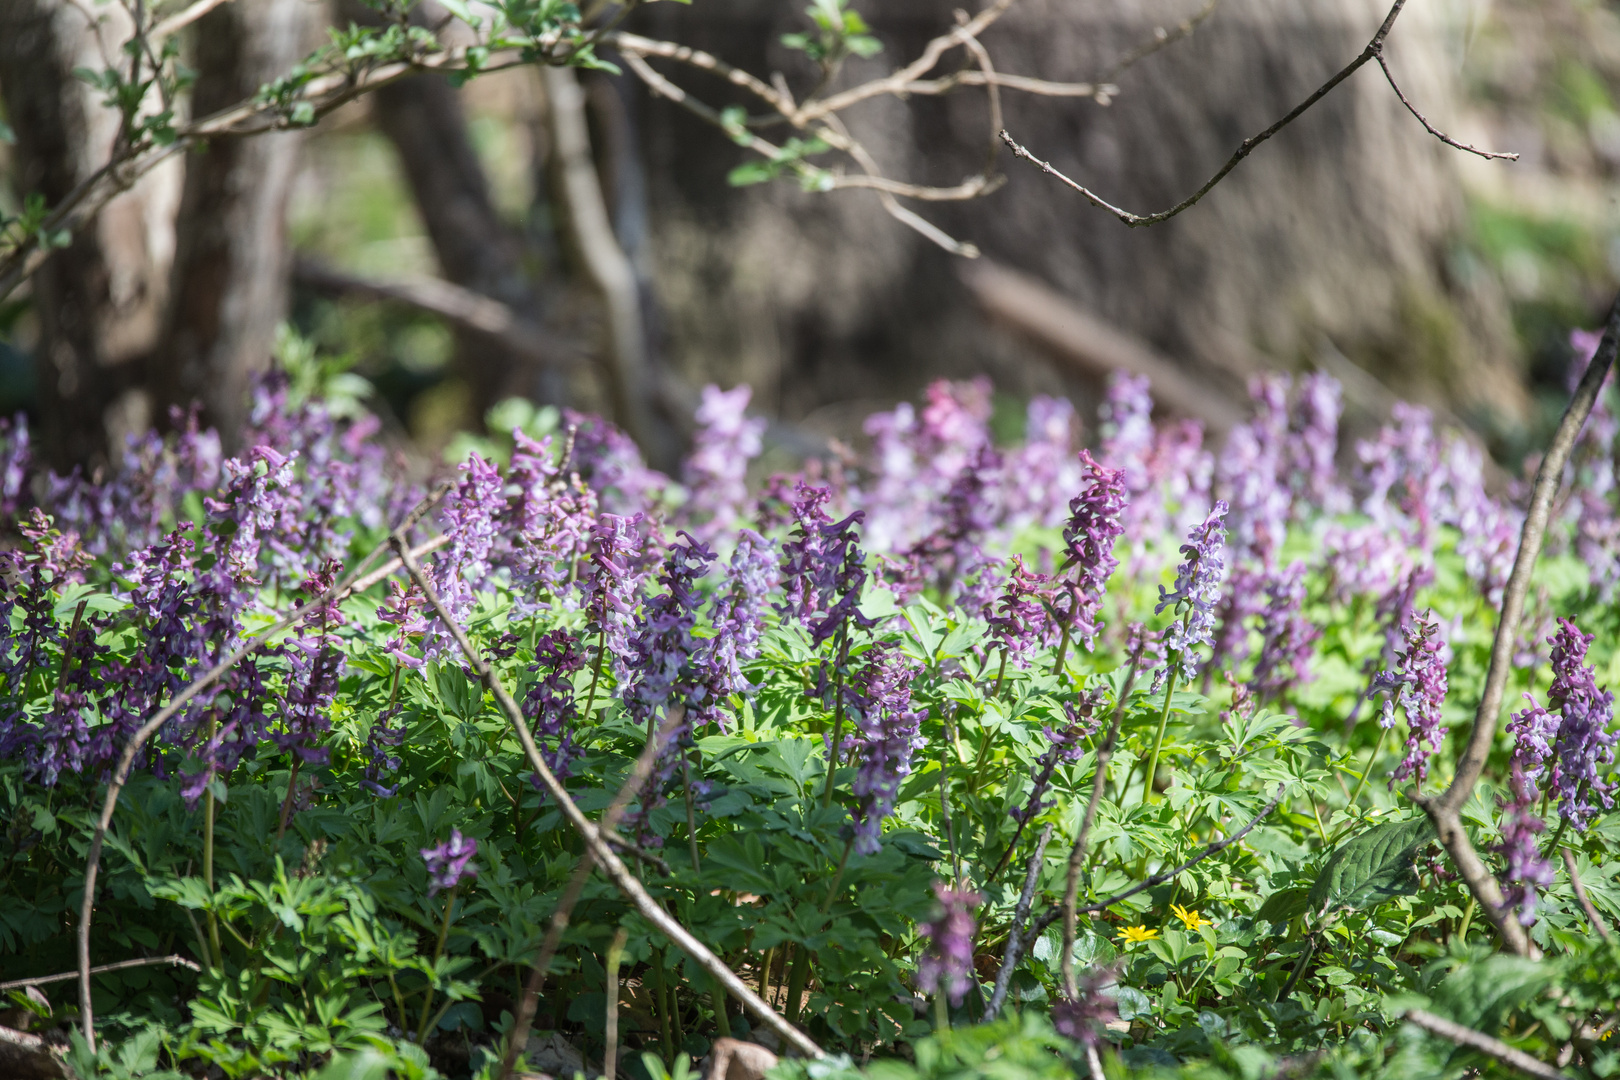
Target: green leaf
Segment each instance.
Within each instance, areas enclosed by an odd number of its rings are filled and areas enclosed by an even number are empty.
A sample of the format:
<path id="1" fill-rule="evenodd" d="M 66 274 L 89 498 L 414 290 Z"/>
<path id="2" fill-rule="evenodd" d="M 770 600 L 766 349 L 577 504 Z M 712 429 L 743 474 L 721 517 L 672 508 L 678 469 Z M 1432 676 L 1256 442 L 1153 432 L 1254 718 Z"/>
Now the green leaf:
<path id="1" fill-rule="evenodd" d="M 1362 909 L 1401 895 L 1414 895 L 1416 890 L 1413 860 L 1417 851 L 1435 838 L 1434 828 L 1427 816 L 1375 827 L 1351 839 L 1332 853 L 1309 893 L 1310 908 L 1319 911 L 1340 907 Z"/>

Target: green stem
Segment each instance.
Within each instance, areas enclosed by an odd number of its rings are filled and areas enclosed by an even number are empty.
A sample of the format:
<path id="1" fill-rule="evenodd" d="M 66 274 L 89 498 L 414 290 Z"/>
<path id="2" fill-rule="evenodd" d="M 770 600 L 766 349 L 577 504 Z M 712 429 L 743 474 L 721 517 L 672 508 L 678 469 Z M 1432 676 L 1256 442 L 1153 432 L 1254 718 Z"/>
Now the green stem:
<path id="1" fill-rule="evenodd" d="M 598 632 L 597 645 L 597 658 L 588 692 L 586 706 L 582 716 L 588 724 L 591 720 L 592 712 L 603 668 L 605 664 L 605 629 Z"/>
<path id="2" fill-rule="evenodd" d="M 727 995 L 716 979 L 711 981 L 712 985 L 711 994 L 711 1003 L 713 1008 L 715 1020 L 719 1033 L 722 1037 L 731 1037 L 732 1033 L 729 1018 L 726 1012 Z"/>
<path id="3" fill-rule="evenodd" d="M 617 931 L 608 951 L 606 961 L 607 984 L 604 1063 L 603 1076 L 612 1080 L 616 1077 L 616 1064 L 618 1037 L 619 979 L 621 961 L 627 941 L 627 931 L 621 927 Z"/>
<path id="4" fill-rule="evenodd" d="M 945 996 L 944 992 L 935 992 L 934 999 L 935 1029 L 939 1031 L 948 1030 L 951 1025 Z"/>
<path id="5" fill-rule="evenodd" d="M 212 906 L 214 883 L 213 867 L 214 863 L 214 840 L 216 813 L 216 801 L 211 782 L 204 790 L 204 827 L 203 872 L 206 887 L 210 897 L 210 906 L 205 912 L 205 916 L 210 950 L 214 967 L 223 968 L 223 956 L 217 916 Z M 211 715 L 208 724 L 205 746 L 205 752 L 212 753 L 211 744 L 216 732 L 216 718 Z"/>
<path id="6" fill-rule="evenodd" d="M 840 754 L 844 716 L 844 701 L 842 693 L 843 677 L 848 652 L 847 623 L 840 627 L 839 635 L 838 658 L 835 666 L 834 679 L 835 701 L 835 724 L 831 742 L 827 778 L 822 801 L 823 807 L 830 807 L 833 793 L 835 777 Z"/>
<path id="7" fill-rule="evenodd" d="M 1466 944 L 1466 936 L 1476 909 L 1477 901 L 1471 895 L 1457 932 L 1457 941 Z"/>
<path id="8" fill-rule="evenodd" d="M 1568 825 L 1568 818 L 1561 817 L 1560 823 L 1554 833 L 1551 842 L 1546 850 L 1548 859 L 1558 851 L 1560 841 Z M 1576 799 L 1577 803 L 1584 793 L 1586 785 L 1584 780 L 1577 791 Z"/>
<path id="9" fill-rule="evenodd" d="M 759 987 L 759 997 L 773 1004 L 770 987 L 771 967 L 775 957 L 775 948 L 765 950 L 760 972 Z"/>
<path id="10" fill-rule="evenodd" d="M 1175 663 L 1176 657 L 1169 658 L 1169 669 L 1164 700 L 1154 744 L 1148 760 L 1144 780 L 1143 805 L 1155 800 L 1154 782 L 1171 707 L 1171 700 L 1177 683 L 1178 673 Z"/>
<path id="11" fill-rule="evenodd" d="M 1320 836 L 1323 839 L 1324 847 L 1331 847 L 1331 842 L 1326 833 L 1315 798 L 1311 797 L 1309 800 L 1313 813 L 1313 817 Z"/>
<path id="12" fill-rule="evenodd" d="M 452 919 L 454 905 L 459 888 L 459 882 L 450 889 L 446 903 L 432 963 L 435 981 L 437 965 L 442 957 Z M 435 994 L 435 984 L 431 980 L 426 989 L 421 1018 L 415 1040 L 419 1046 L 424 1043 L 431 1019 L 431 1007 Z"/>
<path id="13" fill-rule="evenodd" d="M 297 780 L 301 765 L 301 758 L 294 755 L 293 762 L 286 793 L 280 813 L 279 823 L 276 838 L 278 842 L 282 839 L 290 821 Z"/>
<path id="14" fill-rule="evenodd" d="M 658 1016 L 660 1040 L 665 1062 L 673 1062 L 674 1053 L 671 1035 L 669 995 L 663 962 L 664 958 L 661 951 L 655 957 L 654 980 L 654 989 Z"/>
<path id="15" fill-rule="evenodd" d="M 992 693 L 992 698 L 999 698 L 1003 685 L 1008 662 L 1008 658 L 1009 652 L 1007 648 L 1003 647 L 1001 654 L 998 672 Z"/>
<path id="16" fill-rule="evenodd" d="M 821 908 L 823 914 L 829 911 L 833 901 L 836 896 L 849 859 L 853 843 L 853 836 L 846 843 L 842 855 L 827 896 Z"/>
<path id="17" fill-rule="evenodd" d="M 690 764 L 683 755 L 682 762 L 685 792 L 685 806 L 688 829 L 689 850 L 694 873 L 702 871 L 696 833 L 695 809 L 691 786 Z"/>
<path id="18" fill-rule="evenodd" d="M 788 999 L 786 1003 L 786 1018 L 791 1025 L 798 1023 L 805 986 L 807 985 L 810 971 L 810 949 L 801 943 L 797 947 L 793 966 L 788 984 Z"/>
<path id="19" fill-rule="evenodd" d="M 1347 812 L 1351 811 L 1356 805 L 1376 764 L 1390 728 L 1381 728 L 1379 737 L 1370 759 L 1346 805 Z M 1356 821 L 1352 820 L 1345 823 L 1327 842 L 1327 846 L 1332 847 L 1355 826 Z"/>

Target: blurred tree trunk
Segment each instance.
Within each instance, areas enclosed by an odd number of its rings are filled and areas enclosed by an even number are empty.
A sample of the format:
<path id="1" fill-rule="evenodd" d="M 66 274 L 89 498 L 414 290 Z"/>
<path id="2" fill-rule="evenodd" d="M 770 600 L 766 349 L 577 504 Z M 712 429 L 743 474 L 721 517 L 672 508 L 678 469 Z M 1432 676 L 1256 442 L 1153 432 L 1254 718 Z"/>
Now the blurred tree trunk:
<path id="1" fill-rule="evenodd" d="M 387 86 L 371 96 L 372 119 L 394 148 L 445 279 L 503 303 L 524 317 L 538 322 L 536 298 L 524 266 L 525 247 L 522 239 L 502 221 L 491 198 L 488 180 L 474 149 L 458 92 L 442 75 L 422 75 Z M 540 369 L 490 336 L 458 329 L 457 365 L 469 385 L 478 417 L 504 397 L 520 394 L 564 404 L 565 388 L 557 376 Z M 362 25 L 384 25 L 381 14 L 358 0 L 340 0 L 339 18 Z"/>
<path id="2" fill-rule="evenodd" d="M 59 470 L 104 462 L 121 434 L 144 425 L 144 414 L 132 389 L 139 383 L 142 357 L 151 349 L 159 328 L 172 243 L 172 221 L 179 176 L 167 163 L 110 203 L 92 228 L 79 231 L 70 246 L 54 253 L 31 279 L 30 295 L 40 328 L 35 354 L 39 446 L 47 462 Z M 115 4 L 99 9 L 100 37 L 82 9 L 62 0 L 0 0 L 0 89 L 9 123 L 16 133 L 14 191 L 18 198 L 37 193 L 54 205 L 104 162 L 116 131 L 117 115 L 101 105 L 100 96 L 72 75 L 75 66 L 98 70 L 127 60 L 117 46 L 129 33 L 129 20 Z"/>
<path id="3" fill-rule="evenodd" d="M 188 155 L 165 332 L 148 371 L 157 405 L 182 407 L 197 400 L 232 451 L 246 416 L 246 392 L 252 375 L 269 365 L 277 326 L 287 310 L 290 255 L 286 234 L 286 207 L 297 164 L 301 132 L 281 132 L 247 138 L 219 139 Z M 207 14 L 196 24 L 193 115 L 206 115 L 251 96 L 262 84 L 288 71 L 306 52 L 311 6 L 303 0 L 236 0 Z"/>

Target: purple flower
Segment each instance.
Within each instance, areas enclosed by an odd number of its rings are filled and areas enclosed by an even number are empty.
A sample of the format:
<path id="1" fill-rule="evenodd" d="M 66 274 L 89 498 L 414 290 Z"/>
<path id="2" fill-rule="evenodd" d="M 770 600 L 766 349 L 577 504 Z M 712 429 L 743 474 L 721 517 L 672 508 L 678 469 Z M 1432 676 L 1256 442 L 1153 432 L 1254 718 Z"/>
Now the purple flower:
<path id="1" fill-rule="evenodd" d="M 1504 908 L 1517 908 L 1518 922 L 1527 927 L 1536 922 L 1537 890 L 1551 886 L 1556 879 L 1553 867 L 1541 853 L 1538 837 L 1545 829 L 1545 824 L 1535 812 L 1536 791 L 1526 779 L 1519 765 L 1515 762 L 1511 783 L 1514 799 L 1504 803 L 1500 826 L 1501 842 L 1493 849 L 1505 859 L 1504 884 Z"/>
<path id="2" fill-rule="evenodd" d="M 475 591 L 483 585 L 493 571 L 492 558 L 498 534 L 497 521 L 507 510 L 504 482 L 497 467 L 473 452 L 460 467 L 462 478 L 444 499 L 439 520 L 450 542 L 435 558 L 431 568 L 434 590 L 457 621 L 464 623 L 473 608 Z M 436 618 L 429 621 L 430 632 L 423 645 L 426 660 L 456 652 L 448 628 L 440 627 Z"/>
<path id="3" fill-rule="evenodd" d="M 1089 649 L 1094 647 L 1096 634 L 1102 628 L 1098 617 L 1109 579 L 1119 562 L 1113 555 L 1115 543 L 1124 530 L 1122 519 L 1126 506 L 1124 470 L 1105 468 L 1094 461 L 1088 451 L 1081 450 L 1080 460 L 1089 481 L 1087 488 L 1070 502 L 1070 517 L 1063 532 L 1067 557 L 1064 568 L 1074 568 L 1074 578 L 1067 585 L 1069 605 L 1063 617 L 1072 634 Z"/>
<path id="4" fill-rule="evenodd" d="M 1389 785 L 1415 775 L 1420 786 L 1427 777 L 1429 760 L 1449 730 L 1442 725 L 1442 709 L 1448 688 L 1446 667 L 1441 656 L 1442 645 L 1432 611 L 1416 614 L 1403 629 L 1406 645 L 1395 669 L 1382 671 L 1373 680 L 1373 691 L 1385 693 L 1379 724 L 1386 729 L 1394 726 L 1397 706 L 1405 712 L 1408 728 L 1407 753 L 1392 775 Z"/>
<path id="5" fill-rule="evenodd" d="M 748 463 L 760 453 L 766 421 L 745 417 L 752 390 L 745 384 L 726 392 L 711 384 L 705 387 L 695 417 L 698 425 L 691 454 L 683 466 L 683 479 L 691 494 L 684 511 L 698 539 L 712 544 L 733 527 L 747 496 L 746 478 Z"/>
<path id="6" fill-rule="evenodd" d="M 1597 687 L 1594 668 L 1584 662 L 1593 636 L 1581 633 L 1571 619 L 1558 619 L 1558 630 L 1551 639 L 1553 680 L 1546 697 L 1558 716 L 1557 722 L 1527 694 L 1531 707 L 1513 717 L 1508 726 L 1516 739 L 1514 766 L 1522 768 L 1525 783 L 1534 798 L 1549 779 L 1562 818 L 1578 830 L 1586 828 L 1599 808 L 1612 808 L 1615 783 L 1609 774 L 1615 759 L 1615 743 L 1620 737 L 1607 730 L 1613 716 L 1613 694 Z"/>
<path id="7" fill-rule="evenodd" d="M 879 551 L 906 552 L 924 537 L 944 527 L 945 500 L 949 490 L 991 442 L 987 424 L 990 414 L 990 385 L 982 378 L 967 382 L 934 381 L 927 389 L 927 400 L 920 412 L 903 402 L 892 412 L 869 416 L 864 428 L 873 439 L 874 478 L 857 505 L 866 512 L 870 541 Z"/>
<path id="8" fill-rule="evenodd" d="M 280 716 L 280 730 L 270 736 L 283 752 L 291 752 L 306 764 L 325 764 L 329 758 L 329 748 L 317 745 L 318 739 L 331 727 L 329 712 L 335 698 L 344 661 L 335 630 L 345 622 L 333 597 L 305 616 L 299 627 L 301 631 L 284 645 L 290 668 Z M 330 559 L 322 569 L 311 575 L 299 590 L 306 598 L 313 599 L 330 590 L 342 565 Z"/>
<path id="9" fill-rule="evenodd" d="M 1051 1008 L 1051 1018 L 1054 1026 L 1061 1035 L 1083 1045 L 1096 1049 L 1102 1046 L 1107 1023 L 1118 1018 L 1117 1000 L 1104 991 L 1116 982 L 1116 972 L 1110 968 L 1095 967 L 1088 970 L 1078 981 L 1078 995 L 1077 999 L 1060 998 Z"/>
<path id="10" fill-rule="evenodd" d="M 542 636 L 535 647 L 536 662 L 529 667 L 529 673 L 541 675 L 524 698 L 523 709 L 532 726 L 548 766 L 560 777 L 569 776 L 569 766 L 579 749 L 572 734 L 581 717 L 575 700 L 572 676 L 584 668 L 587 657 L 573 637 L 563 630 L 552 630 Z M 546 744 L 555 740 L 555 750 Z"/>
<path id="11" fill-rule="evenodd" d="M 384 784 L 385 777 L 396 774 L 401 764 L 400 756 L 391 752 L 403 743 L 407 734 L 401 706 L 393 705 L 384 710 L 372 724 L 365 746 L 366 764 L 360 785 L 376 797 L 389 798 L 397 793 L 398 784 Z"/>
<path id="12" fill-rule="evenodd" d="M 1260 629 L 1263 645 L 1249 684 L 1250 690 L 1261 700 L 1277 700 L 1297 686 L 1311 678 L 1310 663 L 1314 643 L 1322 632 L 1303 610 L 1306 595 L 1304 562 L 1296 561 L 1286 569 L 1270 577 L 1265 586 L 1265 605 L 1261 613 Z"/>
<path id="13" fill-rule="evenodd" d="M 477 841 L 463 836 L 458 829 L 453 829 L 450 838 L 438 846 L 419 849 L 431 881 L 430 896 L 442 890 L 454 888 L 463 881 L 477 877 L 478 867 L 470 861 L 477 851 Z"/>
<path id="14" fill-rule="evenodd" d="M 1015 481 L 1004 485 L 1008 524 L 1017 527 L 1031 524 L 1049 528 L 1060 527 L 1066 516 L 1069 493 L 1081 487 L 1082 475 L 1076 460 L 1075 446 L 1079 425 L 1073 406 L 1067 399 L 1035 395 L 1027 405 L 1024 445 L 1008 455 L 1004 476 Z"/>
<path id="15" fill-rule="evenodd" d="M 721 696 L 753 689 L 741 671 L 741 664 L 758 658 L 768 593 L 778 584 L 780 569 L 774 544 L 750 529 L 741 529 L 729 563 L 726 583 L 716 594 L 712 619 L 715 630 L 711 662 L 718 673 L 716 689 Z"/>
<path id="16" fill-rule="evenodd" d="M 633 563 L 640 543 L 636 530 L 642 517 L 626 518 L 611 514 L 601 514 L 592 527 L 590 554 L 578 582 L 583 597 L 590 632 L 599 636 L 603 647 L 611 659 L 616 680 L 623 683 L 629 676 L 628 663 L 632 655 L 630 642 L 635 610 L 639 602 L 642 575 Z"/>
<path id="17" fill-rule="evenodd" d="M 651 725 L 661 709 L 677 701 L 691 711 L 709 704 L 707 687 L 695 662 L 701 646 L 694 633 L 701 600 L 696 591 L 696 582 L 706 575 L 715 557 L 713 552 L 683 532 L 671 547 L 658 580 L 666 590 L 645 602 L 642 619 L 630 646 L 632 679 L 623 697 L 629 713 L 640 724 Z"/>
<path id="18" fill-rule="evenodd" d="M 1305 519 L 1307 511 L 1331 515 L 1342 513 L 1349 508 L 1348 494 L 1339 480 L 1337 467 L 1338 431 L 1342 408 L 1342 391 L 1338 381 L 1327 375 L 1311 374 L 1299 379 L 1296 408 L 1291 415 L 1285 454 L 1289 488 L 1292 496 L 1291 517 L 1296 521 Z"/>
<path id="19" fill-rule="evenodd" d="M 911 774 L 912 754 L 924 744 L 918 729 L 927 711 L 911 711 L 910 684 L 916 673 L 896 646 L 881 642 L 866 652 L 862 665 L 846 690 L 846 709 L 856 729 L 849 745 L 849 760 L 860 763 L 851 789 L 859 802 L 855 827 L 855 852 L 864 855 L 876 854 L 880 849 L 881 822 L 893 812 L 902 781 Z"/>
<path id="20" fill-rule="evenodd" d="M 636 444 L 623 431 L 604 419 L 564 409 L 564 422 L 574 435 L 573 459 L 577 473 L 596 495 L 602 507 L 623 516 L 633 516 L 650 511 L 668 485 L 668 477 L 647 467 Z"/>
<path id="21" fill-rule="evenodd" d="M 818 648 L 853 622 L 857 627 L 869 627 L 872 623 L 858 608 L 866 573 L 857 528 L 864 516 L 861 510 L 838 522 L 833 522 L 821 507 L 831 498 L 828 488 L 796 484 L 793 510 L 797 524 L 792 538 L 783 547 L 782 577 L 786 603 L 778 611 L 798 617 L 810 631 L 813 645 Z"/>
<path id="22" fill-rule="evenodd" d="M 1005 582 L 995 612 L 988 617 L 992 638 L 1008 655 L 1021 661 L 1031 651 L 1049 642 L 1053 636 L 1053 624 L 1043 597 L 1050 591 L 1052 580 L 1049 576 L 1028 571 L 1021 555 L 1014 555 L 1011 560 L 1012 570 Z"/>
<path id="23" fill-rule="evenodd" d="M 1045 798 L 1058 763 L 1078 761 L 1085 753 L 1080 741 L 1095 731 L 1097 725 L 1096 712 L 1102 703 L 1102 691 L 1098 691 L 1080 695 L 1077 701 L 1066 701 L 1064 705 L 1067 721 L 1059 731 L 1047 726 L 1042 729 L 1050 745 L 1037 761 L 1032 771 L 1032 786 L 1025 805 L 1012 807 L 1007 813 L 1022 827 L 1055 805 L 1056 801 Z"/>
<path id="24" fill-rule="evenodd" d="M 9 421 L 0 417 L 0 517 L 8 518 L 16 513 L 24 496 L 32 456 L 29 431 L 25 414 L 19 413 Z"/>
<path id="25" fill-rule="evenodd" d="M 519 614 L 530 614 L 552 603 L 568 604 L 567 584 L 589 551 L 597 507 L 596 494 L 574 475 L 564 478 L 551 458 L 550 438 L 536 442 L 519 430 L 512 431 L 515 447 L 508 472 L 508 483 L 515 491 L 508 505 L 502 538 L 514 585 L 521 591 L 515 601 Z"/>
<path id="26" fill-rule="evenodd" d="M 919 925 L 918 933 L 930 941 L 918 964 L 917 983 L 925 993 L 945 993 L 953 1007 L 960 1004 L 972 984 L 974 936 L 977 928 L 972 913 L 982 902 L 982 897 L 975 891 L 952 889 L 936 879 L 933 887 L 941 908 L 940 914 L 932 921 Z"/>
<path id="27" fill-rule="evenodd" d="M 1196 676 L 1195 648 L 1211 643 L 1215 620 L 1215 606 L 1221 595 L 1222 551 L 1225 533 L 1222 522 L 1228 510 L 1227 502 L 1219 500 L 1204 521 L 1189 532 L 1188 542 L 1180 548 L 1185 560 L 1179 566 L 1174 591 L 1168 591 L 1161 585 L 1155 615 L 1172 606 L 1177 619 L 1165 631 L 1164 646 L 1184 683 L 1189 685 Z"/>
<path id="28" fill-rule="evenodd" d="M 913 546 L 907 554 L 910 562 L 920 569 L 931 571 L 936 587 L 944 594 L 949 594 L 953 586 L 964 582 L 987 562 L 980 546 L 1000 515 L 993 499 L 998 486 L 1001 460 L 996 450 L 985 442 L 951 482 L 942 502 L 939 523 L 935 529 Z"/>

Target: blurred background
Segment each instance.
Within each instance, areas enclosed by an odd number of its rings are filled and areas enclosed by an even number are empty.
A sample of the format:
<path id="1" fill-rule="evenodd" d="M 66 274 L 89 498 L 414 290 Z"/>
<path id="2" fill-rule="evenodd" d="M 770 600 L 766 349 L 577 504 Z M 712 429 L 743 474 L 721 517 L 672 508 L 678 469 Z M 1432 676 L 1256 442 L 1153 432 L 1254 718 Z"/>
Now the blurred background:
<path id="1" fill-rule="evenodd" d="M 700 386 L 750 384 L 754 410 L 771 418 L 764 469 L 861 442 L 860 419 L 942 377 L 990 376 L 1001 435 L 1016 439 L 1028 395 L 1067 394 L 1088 416 L 1110 369 L 1148 367 L 1170 381 L 1159 402 L 1221 429 L 1241 412 L 1248 376 L 1264 370 L 1325 371 L 1343 382 L 1351 427 L 1381 421 L 1396 398 L 1418 400 L 1472 430 L 1510 467 L 1538 444 L 1563 406 L 1571 328 L 1596 325 L 1619 282 L 1620 12 L 1599 0 L 1413 0 L 1390 38 L 1387 58 L 1403 89 L 1434 124 L 1467 144 L 1520 153 L 1517 162 L 1487 161 L 1447 148 L 1421 128 L 1370 64 L 1246 161 L 1192 211 L 1157 227 L 1133 230 L 1003 151 L 997 165 L 1007 183 L 983 199 L 910 205 L 982 257 L 955 256 L 889 217 L 871 191 L 806 192 L 789 180 L 737 186 L 728 179 L 747 151 L 624 73 L 508 70 L 460 86 L 421 75 L 348 104 L 310 130 L 223 141 L 170 160 L 128 191 L 0 308 L 0 412 L 26 411 L 55 468 L 102 463 L 126 438 L 195 399 L 227 437 L 241 421 L 245 380 L 278 350 L 311 349 L 369 381 L 387 436 L 432 458 L 511 395 L 615 418 L 666 471 L 681 455 Z M 1386 9 L 1366 0 L 1023 0 L 982 37 L 998 71 L 1118 87 L 1087 99 L 1004 94 L 1006 127 L 1036 154 L 1132 211 L 1162 210 L 1197 188 L 1244 138 L 1268 126 L 1361 50 Z M 14 211 L 31 192 L 55 201 L 104 160 L 116 122 L 73 69 L 104 66 L 128 32 L 119 7 L 85 0 L 0 0 L 0 207 Z M 197 76 L 182 109 L 199 116 L 244 99 L 321 43 L 328 27 L 380 18 L 356 0 L 233 0 L 184 30 L 181 56 Z M 781 37 L 808 28 L 802 0 L 699 0 L 642 7 L 628 28 L 699 48 L 805 95 L 818 72 Z M 948 186 L 984 164 L 988 112 L 983 92 L 858 105 L 845 118 L 889 174 Z M 846 65 L 840 86 L 888 73 L 953 25 L 952 5 L 936 0 L 856 2 L 884 49 Z M 742 100 L 716 77 L 654 64 L 716 107 Z"/>

